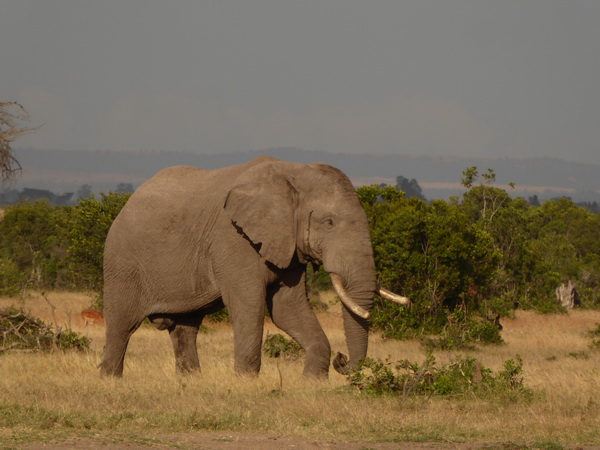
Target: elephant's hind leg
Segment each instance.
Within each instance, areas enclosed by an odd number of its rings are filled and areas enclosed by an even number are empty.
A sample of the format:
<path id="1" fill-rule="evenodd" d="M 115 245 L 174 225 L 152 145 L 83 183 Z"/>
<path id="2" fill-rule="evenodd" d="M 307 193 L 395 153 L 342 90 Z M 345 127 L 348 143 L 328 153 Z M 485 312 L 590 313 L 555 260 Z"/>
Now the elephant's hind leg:
<path id="1" fill-rule="evenodd" d="M 121 323 L 114 323 L 108 316 L 106 322 L 106 341 L 103 359 L 100 365 L 100 371 L 102 376 L 115 376 L 119 377 L 123 375 L 124 359 L 130 337 L 133 333 L 141 325 L 143 318 L 136 323 L 125 324 Z"/>
<path id="2" fill-rule="evenodd" d="M 172 316 L 174 320 L 174 324 L 168 328 L 174 350 L 177 371 L 181 373 L 186 373 L 200 370 L 200 366 L 197 348 L 197 335 L 204 315 L 199 313 L 190 313 L 182 315 Z"/>

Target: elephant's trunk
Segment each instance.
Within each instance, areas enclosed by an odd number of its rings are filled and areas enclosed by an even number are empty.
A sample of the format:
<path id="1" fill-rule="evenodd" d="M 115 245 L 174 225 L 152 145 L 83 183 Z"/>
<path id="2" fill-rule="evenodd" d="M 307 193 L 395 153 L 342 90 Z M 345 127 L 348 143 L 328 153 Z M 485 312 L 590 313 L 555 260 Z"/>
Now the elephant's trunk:
<path id="1" fill-rule="evenodd" d="M 373 306 L 373 299 L 375 292 L 375 272 L 373 267 L 366 271 L 363 266 L 363 270 L 352 270 L 345 272 L 345 277 L 336 272 L 330 272 L 333 288 L 343 304 L 342 313 L 347 346 L 349 353 L 349 360 L 345 355 L 342 359 L 335 357 L 333 363 L 334 369 L 343 374 L 356 369 L 358 362 L 367 356 L 370 311 Z"/>
<path id="2" fill-rule="evenodd" d="M 350 358 L 340 352 L 334 357 L 333 362 L 334 369 L 342 374 L 347 374 L 355 370 L 358 366 L 358 362 L 366 357 L 368 344 L 368 335 L 370 312 L 359 304 L 359 302 L 366 306 L 370 310 L 372 306 L 372 295 L 367 295 L 368 299 L 362 301 L 354 299 L 352 294 L 346 289 L 341 276 L 335 273 L 331 273 L 330 275 L 334 289 L 344 306 L 343 312 L 344 326 Z M 385 299 L 402 305 L 409 306 L 412 302 L 406 297 L 400 296 L 385 289 L 377 285 L 374 293 Z"/>

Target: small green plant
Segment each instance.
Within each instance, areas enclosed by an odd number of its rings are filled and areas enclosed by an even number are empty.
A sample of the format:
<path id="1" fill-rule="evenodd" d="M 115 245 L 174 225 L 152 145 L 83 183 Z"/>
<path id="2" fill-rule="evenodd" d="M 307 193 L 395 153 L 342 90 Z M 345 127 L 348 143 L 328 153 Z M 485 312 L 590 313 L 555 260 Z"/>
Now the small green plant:
<path id="1" fill-rule="evenodd" d="M 82 351 L 89 349 L 91 341 L 87 336 L 83 336 L 78 333 L 68 329 L 58 333 L 56 337 L 56 343 L 59 348 L 64 350 L 69 349 L 77 350 Z"/>
<path id="2" fill-rule="evenodd" d="M 400 395 L 405 399 L 412 393 L 419 395 L 435 395 L 442 396 L 471 394 L 481 397 L 492 395 L 502 395 L 508 392 L 515 398 L 527 397 L 530 393 L 523 383 L 522 359 L 517 354 L 516 361 L 510 360 L 505 361 L 503 370 L 495 374 L 491 369 L 484 367 L 477 359 L 470 357 L 456 356 L 452 362 L 438 368 L 434 357 L 430 354 L 422 364 L 415 363 L 405 360 L 393 363 L 388 359 L 384 360 L 367 358 L 359 364 L 357 371 L 347 376 L 352 387 L 362 392 L 375 395 L 389 394 Z"/>
<path id="3" fill-rule="evenodd" d="M 302 347 L 296 342 L 280 334 L 275 334 L 271 335 L 268 335 L 263 345 L 263 351 L 268 357 L 275 358 L 282 358 L 291 360 L 295 360 L 299 358 L 303 351 Z"/>
<path id="4" fill-rule="evenodd" d="M 518 388 L 523 386 L 523 363 L 522 359 L 520 355 L 516 355 L 516 362 L 512 360 L 506 360 L 503 365 L 503 369 L 498 375 L 498 380 L 503 382 L 507 387 L 514 388 Z"/>
<path id="5" fill-rule="evenodd" d="M 400 369 L 404 361 L 399 363 L 394 367 L 388 358 L 384 361 L 379 359 L 367 358 L 360 363 L 357 371 L 347 376 L 352 387 L 367 393 L 378 395 L 398 392 L 402 390 L 406 377 L 397 373 Z"/>

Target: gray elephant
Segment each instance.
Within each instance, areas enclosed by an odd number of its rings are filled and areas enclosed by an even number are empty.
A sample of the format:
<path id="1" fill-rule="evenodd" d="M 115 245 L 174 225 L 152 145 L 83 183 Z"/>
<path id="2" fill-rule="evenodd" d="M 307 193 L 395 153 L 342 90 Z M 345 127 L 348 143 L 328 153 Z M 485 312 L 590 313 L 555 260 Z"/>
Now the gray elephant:
<path id="1" fill-rule="evenodd" d="M 265 306 L 276 325 L 299 343 L 306 352 L 304 375 L 327 376 L 331 357 L 330 344 L 307 300 L 305 274 L 307 263 L 323 264 L 343 304 L 344 328 L 350 359 L 340 353 L 334 360 L 334 367 L 343 374 L 354 368 L 367 354 L 369 316 L 377 286 L 368 222 L 351 182 L 342 172 L 328 165 L 284 162 L 270 157 L 260 157 L 248 163 L 210 171 L 184 166 L 165 169 L 141 186 L 130 199 L 112 225 L 106 241 L 104 261 L 104 309 L 106 328 L 106 344 L 101 369 L 103 375 L 122 375 L 125 352 L 131 335 L 147 317 L 160 329 L 168 329 L 173 344 L 177 370 L 188 371 L 200 368 L 196 344 L 198 330 L 204 316 L 227 306 L 233 330 L 235 371 L 241 374 L 256 374 L 260 371 Z M 407 299 L 382 290 L 380 294 L 400 303 L 409 303 Z"/>

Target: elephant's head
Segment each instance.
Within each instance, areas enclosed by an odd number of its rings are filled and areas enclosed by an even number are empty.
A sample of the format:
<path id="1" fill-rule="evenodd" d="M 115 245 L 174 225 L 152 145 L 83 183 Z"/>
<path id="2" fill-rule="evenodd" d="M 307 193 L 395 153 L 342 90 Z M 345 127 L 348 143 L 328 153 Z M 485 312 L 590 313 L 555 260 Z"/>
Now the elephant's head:
<path id="1" fill-rule="evenodd" d="M 368 341 L 369 315 L 377 289 L 373 254 L 367 218 L 349 179 L 339 170 L 325 164 L 314 164 L 308 165 L 278 161 L 270 161 L 254 167 L 243 175 L 236 186 L 229 193 L 225 205 L 231 219 L 253 243 L 261 255 L 270 263 L 282 269 L 289 267 L 295 257 L 301 262 L 322 264 L 324 268 L 331 276 L 333 285 L 344 306 L 343 311 L 344 327 L 350 360 L 340 353 L 334 360 L 334 366 L 338 372 L 345 373 L 366 357 Z M 401 302 L 409 302 L 403 297 L 396 297 Z"/>

